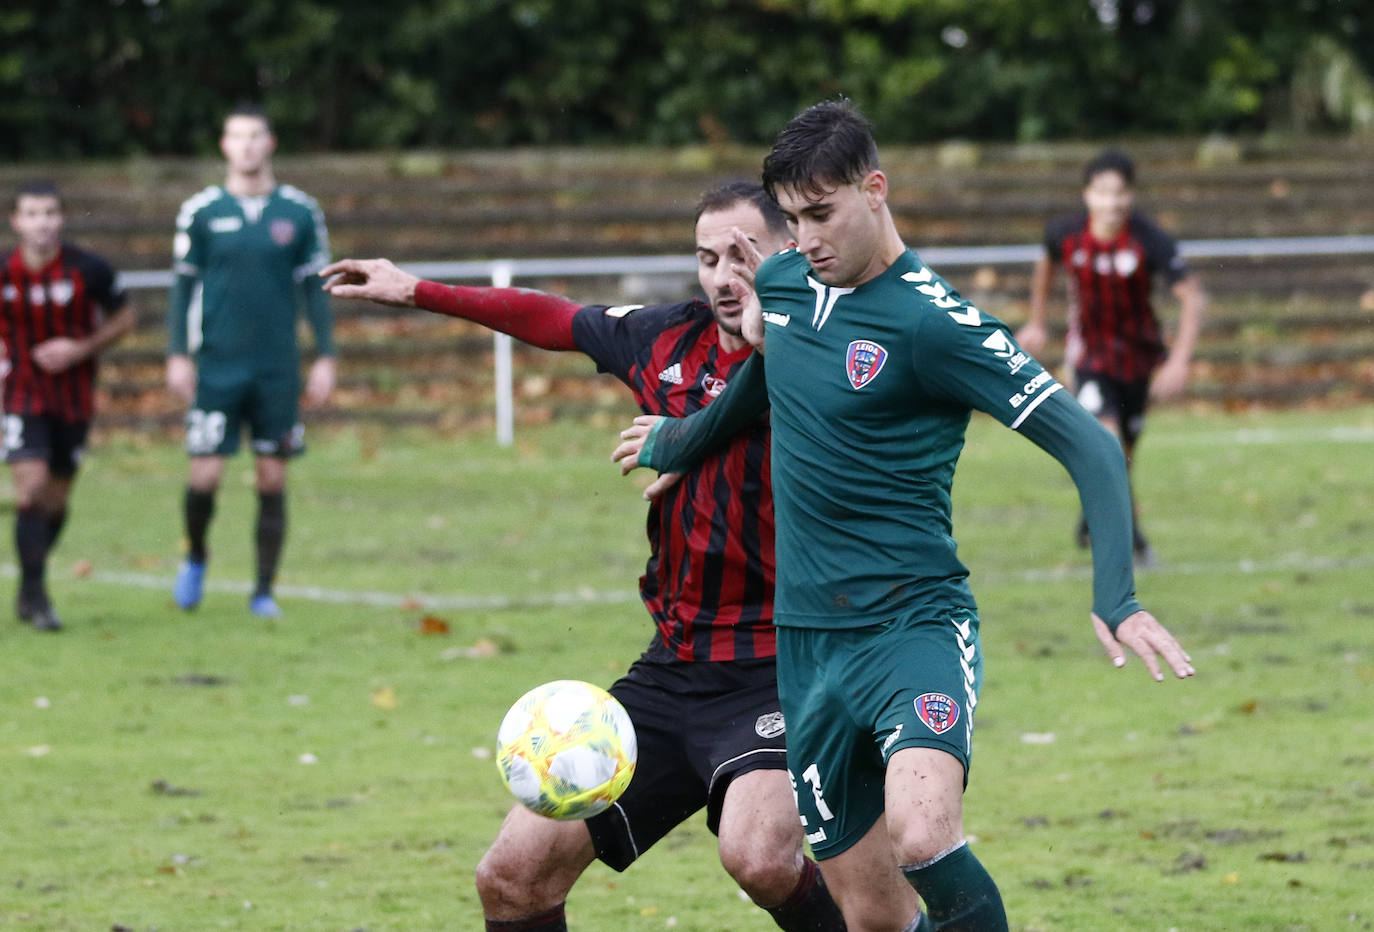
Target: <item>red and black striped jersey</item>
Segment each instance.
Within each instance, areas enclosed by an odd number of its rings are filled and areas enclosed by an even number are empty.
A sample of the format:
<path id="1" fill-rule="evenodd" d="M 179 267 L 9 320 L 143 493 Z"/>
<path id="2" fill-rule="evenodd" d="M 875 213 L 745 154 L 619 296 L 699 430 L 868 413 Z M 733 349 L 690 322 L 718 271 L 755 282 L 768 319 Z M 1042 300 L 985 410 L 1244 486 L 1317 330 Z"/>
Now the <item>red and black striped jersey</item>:
<path id="1" fill-rule="evenodd" d="M 1102 242 L 1091 235 L 1086 211 L 1074 215 L 1047 224 L 1045 245 L 1051 262 L 1061 262 L 1068 273 L 1070 295 L 1068 357 L 1075 368 L 1106 375 L 1125 382 L 1146 380 L 1165 355 L 1160 325 L 1150 299 L 1155 274 L 1163 274 L 1170 286 L 1190 274 L 1173 238 L 1141 215 L 1133 213 L 1116 237 Z"/>
<path id="2" fill-rule="evenodd" d="M 774 521 L 770 474 L 770 430 L 764 419 L 703 461 L 650 507 L 646 526 L 652 552 L 640 581 L 641 595 L 658 628 L 645 658 L 658 660 L 723 661 L 773 657 L 776 651 L 772 619 L 775 576 Z M 643 413 L 681 418 L 712 402 L 752 350 L 748 348 L 728 354 L 721 348 L 712 309 L 702 301 L 691 301 L 673 305 L 644 307 L 581 307 L 572 322 L 576 346 L 595 361 L 600 371 L 613 374 L 632 389 Z"/>
<path id="3" fill-rule="evenodd" d="M 88 421 L 94 412 L 94 383 L 97 363 L 94 355 L 59 373 L 49 373 L 34 363 L 32 348 L 56 336 L 80 339 L 90 336 L 100 324 L 101 314 L 111 314 L 123 307 L 127 297 L 109 264 L 99 257 L 64 242 L 55 258 L 40 270 L 28 269 L 18 248 L 10 255 L 0 270 L 0 339 L 4 340 L 10 368 L 4 383 L 4 412 L 19 415 L 52 415 L 68 421 Z"/>

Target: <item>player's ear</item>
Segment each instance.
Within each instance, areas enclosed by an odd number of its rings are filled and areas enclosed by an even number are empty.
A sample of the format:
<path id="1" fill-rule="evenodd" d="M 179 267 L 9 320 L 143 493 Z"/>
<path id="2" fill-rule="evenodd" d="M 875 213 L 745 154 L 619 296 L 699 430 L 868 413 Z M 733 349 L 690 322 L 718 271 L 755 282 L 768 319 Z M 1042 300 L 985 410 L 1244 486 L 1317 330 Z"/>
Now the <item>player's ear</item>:
<path id="1" fill-rule="evenodd" d="M 881 170 L 875 169 L 867 174 L 860 184 L 861 189 L 870 210 L 876 210 L 885 203 L 888 187 L 886 176 Z"/>

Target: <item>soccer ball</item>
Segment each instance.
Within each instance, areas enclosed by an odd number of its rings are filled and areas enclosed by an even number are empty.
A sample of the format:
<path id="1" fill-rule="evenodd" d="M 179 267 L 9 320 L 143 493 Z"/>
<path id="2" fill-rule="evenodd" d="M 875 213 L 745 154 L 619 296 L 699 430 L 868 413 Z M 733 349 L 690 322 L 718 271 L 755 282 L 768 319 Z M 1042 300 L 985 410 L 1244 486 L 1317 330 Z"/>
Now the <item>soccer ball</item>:
<path id="1" fill-rule="evenodd" d="M 540 815 L 560 820 L 586 819 L 606 809 L 626 789 L 634 772 L 637 756 L 637 740 L 632 723 L 622 705 L 606 691 L 594 685 L 576 680 L 558 680 L 535 687 L 517 700 L 505 716 L 498 731 L 497 763 L 503 780 L 522 805 Z"/>

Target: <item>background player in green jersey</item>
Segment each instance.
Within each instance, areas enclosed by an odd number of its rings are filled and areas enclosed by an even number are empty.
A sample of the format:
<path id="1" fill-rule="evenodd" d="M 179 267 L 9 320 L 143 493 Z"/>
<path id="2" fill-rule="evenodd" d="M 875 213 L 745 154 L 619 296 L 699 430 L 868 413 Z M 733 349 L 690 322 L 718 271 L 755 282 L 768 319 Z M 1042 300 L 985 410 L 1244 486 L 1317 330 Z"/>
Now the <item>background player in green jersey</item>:
<path id="1" fill-rule="evenodd" d="M 828 102 L 805 111 L 784 128 L 764 164 L 763 185 L 778 197 L 798 245 L 758 265 L 755 294 L 740 284 L 750 341 L 768 354 L 756 354 L 711 406 L 685 420 L 639 419 L 615 454 L 623 463 L 676 471 L 771 407 L 777 567 L 776 614 L 780 700 L 789 725 L 788 762 L 808 840 L 851 930 L 1004 930 L 1008 926 L 999 891 L 964 840 L 961 809 L 982 668 L 976 608 L 952 535 L 950 489 L 972 409 L 984 410 L 1060 459 L 1078 487 L 1094 543 L 1093 628 L 1117 667 L 1133 649 L 1158 681 L 1161 658 L 1179 678 L 1194 672 L 1178 641 L 1134 599 L 1129 491 L 1120 445 L 993 319 L 963 299 L 904 245 L 894 225 L 869 123 L 845 102 Z M 913 889 L 925 903 L 928 919 L 917 912 Z"/>
<path id="2" fill-rule="evenodd" d="M 192 609 L 201 601 L 208 554 L 206 538 L 226 458 L 236 452 L 244 426 L 250 429 L 259 505 L 255 532 L 257 578 L 249 606 L 255 615 L 273 618 L 281 613 L 271 593 L 286 529 L 285 492 L 288 459 L 303 451 L 303 433 L 298 414 L 300 388 L 297 313 L 302 302 L 314 333 L 318 357 L 311 367 L 305 389 L 306 405 L 321 405 L 331 393 L 336 375 L 331 312 L 317 272 L 330 261 L 324 218 L 315 201 L 295 187 L 276 183 L 271 163 L 276 141 L 264 112 L 252 107 L 239 107 L 226 117 L 220 144 L 228 169 L 224 184 L 209 187 L 184 202 L 178 216 L 174 247 L 176 276 L 170 300 L 167 388 L 189 404 L 186 433 L 191 470 L 183 508 L 189 551 L 178 572 L 173 595 L 181 608 Z"/>

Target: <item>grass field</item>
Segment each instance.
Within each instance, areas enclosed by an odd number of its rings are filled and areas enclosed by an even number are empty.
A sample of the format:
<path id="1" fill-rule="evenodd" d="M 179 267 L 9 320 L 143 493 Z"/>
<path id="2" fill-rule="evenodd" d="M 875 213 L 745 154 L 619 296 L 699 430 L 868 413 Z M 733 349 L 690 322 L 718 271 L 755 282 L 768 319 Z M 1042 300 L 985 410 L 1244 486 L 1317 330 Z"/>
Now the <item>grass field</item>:
<path id="1" fill-rule="evenodd" d="M 252 502 L 249 460 L 237 460 L 218 504 L 209 597 L 196 614 L 177 613 L 168 592 L 178 550 L 183 457 L 168 444 L 111 437 L 92 450 L 52 572 L 52 590 L 69 629 L 56 637 L 0 626 L 0 928 L 54 930 L 394 930 L 481 929 L 471 872 L 509 803 L 488 754 L 501 713 L 529 685 L 564 676 L 609 683 L 646 644 L 651 630 L 632 588 L 644 557 L 642 501 L 607 461 L 613 430 L 560 424 L 520 432 L 514 451 L 489 441 L 347 430 L 313 438 L 312 452 L 295 467 L 280 622 L 256 621 L 245 612 Z M 1154 685 L 1136 663 L 1113 671 L 1088 628 L 1086 559 L 1070 542 L 1076 510 L 1071 484 L 1050 458 L 986 419 L 975 420 L 956 488 L 956 530 L 980 600 L 987 665 L 966 819 L 976 850 L 1000 883 L 1014 930 L 1317 930 L 1374 928 L 1374 408 L 1236 416 L 1169 411 L 1154 416 L 1140 452 L 1138 491 L 1162 565 L 1138 578 L 1141 598 L 1190 648 L 1198 678 Z M 571 897 L 573 929 L 761 932 L 775 927 L 728 882 L 700 819 L 689 822 L 623 876 L 595 865 Z"/>

